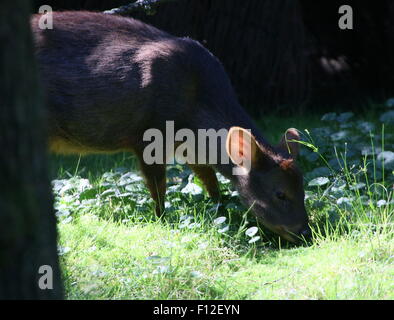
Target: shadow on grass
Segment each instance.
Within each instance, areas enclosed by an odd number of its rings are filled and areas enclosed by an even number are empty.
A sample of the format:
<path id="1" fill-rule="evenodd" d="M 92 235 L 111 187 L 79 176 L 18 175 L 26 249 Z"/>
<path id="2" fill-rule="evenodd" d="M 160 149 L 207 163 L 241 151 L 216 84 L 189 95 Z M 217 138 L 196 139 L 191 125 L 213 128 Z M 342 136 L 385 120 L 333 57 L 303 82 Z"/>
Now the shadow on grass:
<path id="1" fill-rule="evenodd" d="M 88 155 L 84 156 L 72 155 L 50 155 L 50 175 L 52 179 L 56 179 L 69 178 L 73 176 L 80 176 L 84 178 L 96 180 L 100 178 L 105 172 L 108 172 L 120 167 L 125 167 L 129 170 L 137 170 L 138 166 L 136 157 L 130 153 L 116 153 L 118 154 L 100 155 Z"/>

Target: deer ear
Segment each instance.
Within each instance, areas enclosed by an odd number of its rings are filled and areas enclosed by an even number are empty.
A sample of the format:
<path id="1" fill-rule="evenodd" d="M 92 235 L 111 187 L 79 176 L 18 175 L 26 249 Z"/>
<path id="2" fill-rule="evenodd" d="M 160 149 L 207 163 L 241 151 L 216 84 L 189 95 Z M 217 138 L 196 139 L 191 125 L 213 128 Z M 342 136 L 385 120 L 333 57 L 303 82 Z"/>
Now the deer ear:
<path id="1" fill-rule="evenodd" d="M 280 142 L 278 146 L 278 148 L 290 154 L 294 159 L 298 156 L 299 152 L 299 143 L 295 141 L 301 141 L 300 136 L 297 129 L 293 128 L 289 128 L 282 137 Z"/>
<path id="2" fill-rule="evenodd" d="M 234 164 L 245 168 L 250 169 L 250 166 L 255 164 L 257 160 L 259 149 L 258 145 L 255 139 L 248 130 L 244 129 L 240 127 L 231 127 L 227 136 L 226 145 L 226 149 L 227 153 L 231 160 Z"/>

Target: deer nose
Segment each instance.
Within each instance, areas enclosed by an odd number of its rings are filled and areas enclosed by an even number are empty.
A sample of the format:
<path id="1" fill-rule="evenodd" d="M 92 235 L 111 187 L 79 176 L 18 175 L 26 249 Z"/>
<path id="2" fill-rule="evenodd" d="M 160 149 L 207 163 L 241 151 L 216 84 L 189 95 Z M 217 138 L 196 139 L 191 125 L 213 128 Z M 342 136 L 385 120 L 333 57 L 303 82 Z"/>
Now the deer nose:
<path id="1" fill-rule="evenodd" d="M 300 236 L 305 237 L 303 238 L 307 239 L 311 237 L 311 230 L 309 226 L 307 226 L 307 227 L 303 229 L 300 233 Z"/>

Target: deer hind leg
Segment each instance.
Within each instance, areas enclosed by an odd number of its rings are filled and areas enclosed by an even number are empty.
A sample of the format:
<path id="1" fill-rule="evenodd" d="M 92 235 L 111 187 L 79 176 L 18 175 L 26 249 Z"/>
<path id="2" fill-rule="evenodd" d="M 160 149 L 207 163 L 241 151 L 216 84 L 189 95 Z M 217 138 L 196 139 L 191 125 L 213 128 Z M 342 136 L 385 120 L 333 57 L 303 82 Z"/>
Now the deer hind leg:
<path id="1" fill-rule="evenodd" d="M 206 165 L 205 165 L 188 164 L 189 166 L 200 180 L 201 180 L 206 190 L 211 198 L 216 201 L 220 200 L 220 189 L 218 181 L 215 172 L 210 166 Z"/>
<path id="2" fill-rule="evenodd" d="M 155 202 L 155 207 L 156 215 L 159 217 L 164 214 L 164 202 L 166 190 L 166 168 L 165 164 L 155 164 L 149 165 L 145 164 L 142 158 L 140 158 L 140 169 L 145 179 L 145 182 L 150 192 L 151 196 Z"/>

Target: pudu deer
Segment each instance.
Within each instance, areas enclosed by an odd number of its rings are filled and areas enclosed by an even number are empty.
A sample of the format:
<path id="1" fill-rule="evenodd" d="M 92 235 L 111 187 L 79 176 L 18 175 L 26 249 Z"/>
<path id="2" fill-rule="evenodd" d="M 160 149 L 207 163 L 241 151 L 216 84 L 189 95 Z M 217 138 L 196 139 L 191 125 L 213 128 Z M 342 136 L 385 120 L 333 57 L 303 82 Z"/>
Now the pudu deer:
<path id="1" fill-rule="evenodd" d="M 278 145 L 274 147 L 267 142 L 239 103 L 223 66 L 210 52 L 197 42 L 188 38 L 179 38 L 134 19 L 99 13 L 74 11 L 74 12 L 53 12 L 53 29 L 39 29 L 39 15 L 34 15 L 31 20 L 39 69 L 46 92 L 49 117 L 49 147 L 52 152 L 87 154 L 85 153 L 132 151 L 139 160 L 141 170 L 151 194 L 156 203 L 156 214 L 162 214 L 166 187 L 166 167 L 164 163 L 147 164 L 144 160 L 143 153 L 147 143 L 143 138 L 144 132 L 152 127 L 164 132 L 167 121 L 173 121 L 176 130 L 186 127 L 196 133 L 200 129 L 228 130 L 227 137 L 217 145 L 217 149 L 208 152 L 226 153 L 231 161 L 211 164 L 206 162 L 188 164 L 203 183 L 209 195 L 215 199 L 221 197 L 215 170 L 230 179 L 243 201 L 266 227 L 290 241 L 309 235 L 308 218 L 304 203 L 303 177 L 295 162 L 298 151 L 299 135 L 295 129 L 288 129 Z M 244 174 L 232 174 L 235 167 L 242 169 L 244 163 L 252 164 Z"/>

